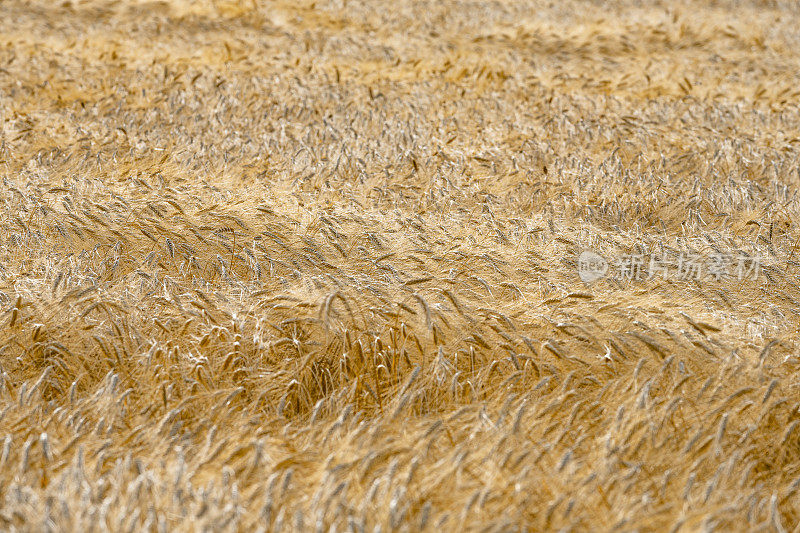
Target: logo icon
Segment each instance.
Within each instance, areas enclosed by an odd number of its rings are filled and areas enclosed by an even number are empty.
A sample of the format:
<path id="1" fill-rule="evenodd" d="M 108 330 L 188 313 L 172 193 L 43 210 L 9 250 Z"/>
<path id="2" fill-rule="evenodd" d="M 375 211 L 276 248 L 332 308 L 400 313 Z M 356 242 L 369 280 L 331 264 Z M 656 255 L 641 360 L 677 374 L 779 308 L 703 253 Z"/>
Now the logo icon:
<path id="1" fill-rule="evenodd" d="M 605 276 L 608 271 L 608 262 L 600 255 L 592 251 L 583 251 L 578 258 L 578 271 L 580 279 L 585 283 L 589 284 Z"/>

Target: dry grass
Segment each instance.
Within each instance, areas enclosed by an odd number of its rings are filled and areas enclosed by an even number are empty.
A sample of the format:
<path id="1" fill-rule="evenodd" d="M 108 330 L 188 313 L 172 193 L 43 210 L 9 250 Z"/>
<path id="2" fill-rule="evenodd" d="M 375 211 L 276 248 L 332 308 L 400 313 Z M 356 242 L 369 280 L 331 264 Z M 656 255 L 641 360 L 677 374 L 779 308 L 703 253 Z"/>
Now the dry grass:
<path id="1" fill-rule="evenodd" d="M 0 530 L 224 531 L 611 530 L 796 530 L 800 520 L 800 394 L 798 344 L 800 208 L 800 12 L 794 2 L 431 2 L 293 1 L 263 2 L 11 2 L 0 3 L 0 369 Z M 659 250 L 746 251 L 764 257 L 764 275 L 759 280 L 598 282 L 586 288 L 577 275 L 576 256 L 587 247 L 608 255 Z"/>

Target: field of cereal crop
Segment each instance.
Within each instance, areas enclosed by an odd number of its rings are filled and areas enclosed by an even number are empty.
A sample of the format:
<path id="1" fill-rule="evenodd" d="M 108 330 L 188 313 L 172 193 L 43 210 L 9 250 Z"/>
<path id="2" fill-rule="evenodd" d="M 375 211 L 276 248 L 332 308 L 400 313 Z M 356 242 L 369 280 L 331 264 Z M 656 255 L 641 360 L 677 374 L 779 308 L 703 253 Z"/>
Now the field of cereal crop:
<path id="1" fill-rule="evenodd" d="M 800 511 L 800 9 L 796 1 L 570 1 L 137 1 L 0 2 L 0 531 L 799 531 Z"/>

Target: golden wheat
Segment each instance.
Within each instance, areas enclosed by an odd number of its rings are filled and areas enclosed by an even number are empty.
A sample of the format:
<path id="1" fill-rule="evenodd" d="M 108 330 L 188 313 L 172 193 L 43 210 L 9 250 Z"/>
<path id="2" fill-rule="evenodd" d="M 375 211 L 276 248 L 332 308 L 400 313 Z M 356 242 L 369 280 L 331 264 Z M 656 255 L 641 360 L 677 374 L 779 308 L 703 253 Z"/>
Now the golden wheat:
<path id="1" fill-rule="evenodd" d="M 56 3 L 10 1 L 0 4 L 0 431 L 0 530 L 257 531 L 759 530 L 800 531 L 800 422 L 797 261 L 800 171 L 800 9 L 790 1 L 504 2 L 225 1 L 117 2 L 85 0 Z M 578 255 L 588 249 L 608 259 L 628 254 L 667 259 L 728 254 L 731 272 L 760 260 L 759 276 L 676 279 L 661 274 L 637 281 L 608 276 L 587 286 L 578 276 Z"/>

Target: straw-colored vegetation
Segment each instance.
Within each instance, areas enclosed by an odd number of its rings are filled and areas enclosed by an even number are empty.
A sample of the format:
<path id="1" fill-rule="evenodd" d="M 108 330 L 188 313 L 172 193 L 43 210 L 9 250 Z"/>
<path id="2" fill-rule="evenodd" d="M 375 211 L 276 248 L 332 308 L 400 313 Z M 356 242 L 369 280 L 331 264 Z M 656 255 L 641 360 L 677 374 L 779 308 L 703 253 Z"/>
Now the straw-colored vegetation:
<path id="1" fill-rule="evenodd" d="M 438 2 L 434 1 L 36 2 L 0 2 L 0 529 L 70 531 L 350 531 L 667 530 L 734 529 L 792 531 L 800 521 L 800 347 L 798 341 L 800 226 L 800 13 L 794 1 Z M 577 255 L 590 248 L 610 259 L 625 254 L 746 254 L 763 259 L 758 278 L 614 280 L 608 277 L 587 286 L 578 278 Z"/>

